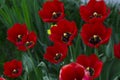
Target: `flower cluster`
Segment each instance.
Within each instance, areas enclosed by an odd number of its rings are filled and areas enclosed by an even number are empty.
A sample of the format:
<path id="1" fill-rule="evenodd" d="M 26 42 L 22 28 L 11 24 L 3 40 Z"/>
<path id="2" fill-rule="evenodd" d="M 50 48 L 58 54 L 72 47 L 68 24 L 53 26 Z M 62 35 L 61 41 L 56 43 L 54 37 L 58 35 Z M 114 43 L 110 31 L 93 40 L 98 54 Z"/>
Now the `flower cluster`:
<path id="1" fill-rule="evenodd" d="M 28 30 L 26 25 L 24 24 L 19 24 L 17 23 L 12 26 L 12 27 L 8 29 L 7 34 L 7 39 L 15 45 L 18 49 L 19 50 L 23 51 L 27 51 L 29 49 L 34 47 L 36 43 L 37 39 L 37 37 L 35 33 L 36 32 L 31 31 L 33 32 L 31 32 Z M 9 61 L 5 63 L 4 64 L 4 72 L 3 72 L 5 76 L 9 77 L 10 78 L 15 78 L 19 77 L 22 73 L 23 69 L 22 64 L 22 62 L 15 59 L 10 61 Z M 0 80 L 5 80 L 4 78 L 0 78 Z"/>
<path id="2" fill-rule="evenodd" d="M 27 26 L 24 24 L 19 24 L 17 23 L 13 25 L 7 32 L 7 39 L 11 42 L 16 46 L 17 46 L 18 49 L 22 51 L 26 51 L 27 50 L 30 48 L 34 47 L 35 44 L 37 40 L 37 37 L 35 33 L 33 32 L 28 31 Z"/>
<path id="3" fill-rule="evenodd" d="M 44 22 L 48 22 L 53 24 L 55 25 L 51 25 L 49 39 L 50 37 L 50 40 L 54 42 L 54 45 L 53 46 L 49 46 L 46 50 L 46 53 L 44 54 L 44 58 L 50 62 L 53 63 L 58 63 L 64 60 L 64 58 L 66 58 L 68 50 L 68 46 L 70 46 L 71 45 L 73 40 L 77 34 L 77 29 L 76 25 L 74 21 L 69 21 L 64 18 L 65 15 L 64 10 L 64 4 L 61 2 L 57 0 L 52 0 L 54 1 L 47 1 L 47 2 L 43 4 L 43 9 L 40 10 L 39 13 L 40 16 Z"/>
<path id="4" fill-rule="evenodd" d="M 106 19 L 110 12 L 111 11 L 107 8 L 105 3 L 104 0 L 97 0 L 99 1 L 95 0 L 90 0 L 88 4 L 84 6 L 80 6 L 80 14 L 82 19 L 86 22 L 83 26 L 80 34 L 84 43 L 89 46 L 92 47 L 97 48 L 102 44 L 104 44 L 108 42 L 110 38 L 112 31 L 112 29 L 110 28 L 106 28 L 103 23 L 104 20 Z"/>
<path id="5" fill-rule="evenodd" d="M 93 80 L 99 76 L 102 69 L 102 64 L 103 66 L 102 60 L 101 62 L 95 54 L 93 54 L 89 56 L 83 55 L 81 55 L 77 57 L 76 63 L 71 63 L 62 67 L 60 73 L 59 80 Z"/>
<path id="6" fill-rule="evenodd" d="M 100 48 L 100 46 L 108 43 L 110 39 L 112 33 L 112 29 L 108 27 L 107 28 L 104 24 L 105 19 L 109 16 L 110 12 L 110 10 L 106 5 L 104 1 L 105 0 L 89 0 L 89 2 L 85 5 L 80 6 L 79 11 L 81 18 L 84 22 L 79 34 L 75 21 L 70 21 L 65 18 L 65 12 L 64 3 L 58 0 L 47 0 L 43 5 L 41 10 L 39 10 L 38 14 L 44 23 L 45 22 L 49 23 L 51 24 L 48 31 L 49 34 L 48 37 L 51 42 L 53 42 L 53 45 L 47 46 L 46 50 L 44 53 L 43 58 L 49 62 L 53 64 L 58 64 L 65 60 L 71 50 L 70 47 L 73 46 L 73 42 L 74 42 L 76 36 L 79 36 L 80 38 L 86 46 L 84 47 L 89 47 L 96 50 Z M 80 55 L 76 57 L 73 57 L 77 59 L 70 59 L 70 63 L 68 64 L 64 63 L 60 64 L 62 66 L 59 72 L 59 80 L 94 80 L 100 76 L 101 72 L 104 64 L 103 63 L 98 54 L 94 53 L 87 55 L 84 53 L 80 53 Z M 12 26 L 12 27 L 8 29 L 7 34 L 7 40 L 8 40 L 16 46 L 18 50 L 25 52 L 34 47 L 37 41 L 37 36 L 35 32 L 33 31 L 29 31 L 26 24 L 21 24 L 17 23 Z M 16 78 L 22 75 L 24 69 L 21 61 L 14 59 L 12 60 L 4 63 L 3 69 L 3 73 L 5 77 L 14 78 Z M 114 56 L 120 59 L 120 43 L 114 45 Z M 6 80 L 2 77 L 0 77 L 0 80 Z M 76 53 L 71 53 L 72 55 Z M 37 74 L 36 71 L 35 74 Z"/>
<path id="7" fill-rule="evenodd" d="M 46 22 L 52 23 L 55 25 L 52 25 L 49 31 L 50 34 L 49 35 L 50 40 L 54 42 L 54 46 L 50 46 L 46 49 L 46 53 L 44 54 L 44 58 L 50 62 L 55 64 L 59 63 L 64 60 L 64 59 L 67 55 L 68 50 L 67 52 L 69 46 L 72 46 L 72 43 L 75 37 L 76 35 L 77 37 L 77 28 L 75 22 L 71 22 L 65 19 L 64 6 L 64 4 L 58 0 L 54 0 L 52 1 L 48 1 L 43 4 L 43 8 L 39 11 L 39 14 L 43 21 Z M 112 33 L 112 29 L 105 26 L 104 25 L 104 21 L 108 16 L 110 13 L 110 9 L 108 8 L 107 7 L 104 1 L 105 0 L 90 0 L 87 5 L 84 5 L 80 6 L 80 14 L 81 18 L 85 21 L 85 23 L 82 27 L 80 34 L 81 37 L 84 43 L 88 46 L 94 48 L 98 48 L 103 44 L 109 43 L 108 42 Z M 76 60 L 76 61 L 62 67 L 60 71 L 59 78 L 59 80 L 93 80 L 99 76 L 101 72 L 103 64 L 103 63 L 98 57 L 96 54 L 91 54 L 90 56 L 82 55 L 78 56 Z"/>

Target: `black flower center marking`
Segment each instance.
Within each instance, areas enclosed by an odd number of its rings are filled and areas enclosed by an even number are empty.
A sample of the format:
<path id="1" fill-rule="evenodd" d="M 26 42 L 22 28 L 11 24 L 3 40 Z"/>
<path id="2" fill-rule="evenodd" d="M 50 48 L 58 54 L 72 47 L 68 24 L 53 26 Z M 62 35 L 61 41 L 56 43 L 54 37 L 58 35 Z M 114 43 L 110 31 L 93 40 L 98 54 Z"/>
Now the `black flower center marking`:
<path id="1" fill-rule="evenodd" d="M 89 40 L 90 43 L 94 45 L 98 44 L 101 40 L 101 38 L 97 35 L 93 35 Z"/>
<path id="2" fill-rule="evenodd" d="M 55 57 L 53 58 L 57 61 L 60 60 L 60 59 L 62 55 L 61 53 L 56 53 Z"/>
<path id="3" fill-rule="evenodd" d="M 93 76 L 95 71 L 94 70 L 93 68 L 87 67 L 86 69 L 90 74 L 90 76 Z"/>
<path id="4" fill-rule="evenodd" d="M 60 18 L 61 12 L 53 12 L 52 15 L 52 19 L 57 19 L 59 16 Z"/>
<path id="5" fill-rule="evenodd" d="M 65 33 L 63 33 L 62 40 L 63 42 L 67 43 L 69 40 L 71 36 L 71 33 L 67 32 Z"/>
<path id="6" fill-rule="evenodd" d="M 96 17 L 97 18 L 101 18 L 102 16 L 103 15 L 96 13 L 98 12 L 94 12 L 91 17 L 90 15 L 90 18 Z"/>
<path id="7" fill-rule="evenodd" d="M 15 74 L 19 73 L 18 72 L 18 70 L 17 69 L 13 69 L 12 73 Z"/>
<path id="8" fill-rule="evenodd" d="M 33 45 L 35 43 L 32 41 L 27 41 L 25 44 L 26 47 Z"/>
<path id="9" fill-rule="evenodd" d="M 18 35 L 17 38 L 18 43 L 19 42 L 22 41 L 22 35 Z"/>

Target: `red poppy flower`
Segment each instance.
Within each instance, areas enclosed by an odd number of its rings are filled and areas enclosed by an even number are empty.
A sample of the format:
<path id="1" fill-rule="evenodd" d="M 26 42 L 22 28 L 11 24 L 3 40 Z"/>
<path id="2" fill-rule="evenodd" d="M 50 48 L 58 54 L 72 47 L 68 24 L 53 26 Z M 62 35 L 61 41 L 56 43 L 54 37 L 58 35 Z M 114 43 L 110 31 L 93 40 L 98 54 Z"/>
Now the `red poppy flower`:
<path id="1" fill-rule="evenodd" d="M 39 15 L 42 19 L 44 22 L 57 22 L 62 19 L 63 19 L 65 15 L 64 12 L 64 4 L 61 2 L 57 0 L 52 0 L 54 1 L 48 1 L 43 4 L 43 9 L 39 11 Z"/>
<path id="2" fill-rule="evenodd" d="M 10 28 L 7 32 L 7 38 L 8 40 L 16 45 L 17 45 L 21 44 L 23 36 L 27 35 L 28 32 L 27 28 L 25 24 L 17 24 L 19 23 L 15 24 L 14 23 L 13 27 Z"/>
<path id="3" fill-rule="evenodd" d="M 4 74 L 8 77 L 12 78 L 16 78 L 20 76 L 22 73 L 22 62 L 17 60 L 14 60 L 4 63 Z"/>
<path id="4" fill-rule="evenodd" d="M 44 58 L 50 62 L 56 64 L 62 61 L 63 61 L 63 60 L 67 55 L 67 49 L 68 51 L 67 46 L 56 43 L 52 46 L 47 47 L 46 52 L 44 55 Z"/>
<path id="5" fill-rule="evenodd" d="M 110 13 L 110 9 L 108 9 L 104 1 L 105 0 L 90 0 L 87 5 L 80 6 L 80 14 L 82 19 L 86 22 L 94 22 L 99 21 L 97 22 L 102 21 L 103 21 L 107 18 Z"/>
<path id="6" fill-rule="evenodd" d="M 103 62 L 99 60 L 97 56 L 94 54 L 93 54 L 89 56 L 83 55 L 78 56 L 77 60 L 75 61 L 78 63 L 83 66 L 85 67 L 83 68 L 87 69 L 85 70 L 89 72 L 89 76 L 94 79 L 95 78 L 97 78 L 100 74 L 102 69 L 103 63 Z"/>
<path id="7" fill-rule="evenodd" d="M 4 78 L 0 77 L 0 80 L 7 80 Z"/>
<path id="8" fill-rule="evenodd" d="M 114 47 L 114 56 L 119 59 L 120 59 L 120 42 L 119 44 L 115 44 Z"/>
<path id="9" fill-rule="evenodd" d="M 67 65 L 66 65 L 61 68 L 59 76 L 59 80 L 82 80 L 82 79 L 84 76 L 84 67 L 77 63 L 71 63 Z"/>
<path id="10" fill-rule="evenodd" d="M 87 46 L 88 44 L 88 46 L 97 48 L 98 47 L 102 44 L 104 44 L 108 42 L 110 38 L 112 31 L 112 29 L 111 28 L 107 28 L 101 23 L 97 23 L 93 24 L 84 24 L 81 31 L 80 36 L 81 34 L 82 39 Z"/>
<path id="11" fill-rule="evenodd" d="M 26 51 L 26 50 L 34 47 L 36 43 L 37 39 L 37 37 L 35 33 L 34 32 L 30 32 L 30 33 L 23 37 L 22 42 L 22 44 L 18 46 L 18 49 L 22 51 Z"/>
<path id="12" fill-rule="evenodd" d="M 77 34 L 77 28 L 75 22 L 70 22 L 66 20 L 62 20 L 57 23 L 57 27 L 53 27 L 51 28 L 51 32 L 50 39 L 54 42 L 58 42 L 62 44 L 69 45 L 71 45 L 72 41 Z"/>

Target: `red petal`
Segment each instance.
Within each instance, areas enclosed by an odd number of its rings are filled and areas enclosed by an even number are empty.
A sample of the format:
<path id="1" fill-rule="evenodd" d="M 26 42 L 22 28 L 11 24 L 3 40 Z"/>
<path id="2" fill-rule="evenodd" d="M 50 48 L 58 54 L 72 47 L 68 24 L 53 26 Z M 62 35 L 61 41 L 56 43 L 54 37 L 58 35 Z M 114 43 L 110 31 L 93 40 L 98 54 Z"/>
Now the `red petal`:
<path id="1" fill-rule="evenodd" d="M 89 65 L 90 67 L 89 60 L 88 56 L 87 56 L 83 54 L 81 54 L 81 55 L 77 57 L 76 62 L 85 67 L 86 69 Z"/>
<path id="2" fill-rule="evenodd" d="M 99 59 L 96 54 L 91 54 L 89 57 L 89 58 L 91 65 L 92 66 L 99 61 Z"/>
<path id="3" fill-rule="evenodd" d="M 94 66 L 95 74 L 94 72 L 93 78 L 97 78 L 100 74 L 102 70 L 103 64 L 101 61 L 100 61 L 96 62 L 96 64 Z"/>
<path id="4" fill-rule="evenodd" d="M 114 56 L 119 59 L 120 59 L 120 42 L 119 44 L 115 44 L 114 47 Z"/>
<path id="5" fill-rule="evenodd" d="M 73 63 L 66 65 L 61 68 L 59 76 L 59 80 L 74 80 L 74 79 L 78 80 L 82 80 L 82 79 L 84 75 L 84 68 L 80 65 L 76 63 Z"/>

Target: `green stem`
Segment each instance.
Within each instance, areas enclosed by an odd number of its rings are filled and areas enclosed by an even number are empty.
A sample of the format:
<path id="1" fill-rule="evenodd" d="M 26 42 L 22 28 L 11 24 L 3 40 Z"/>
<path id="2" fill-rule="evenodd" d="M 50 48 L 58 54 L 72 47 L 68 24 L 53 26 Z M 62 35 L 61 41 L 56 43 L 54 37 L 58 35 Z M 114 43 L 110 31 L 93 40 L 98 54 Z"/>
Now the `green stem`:
<path id="1" fill-rule="evenodd" d="M 97 56 L 99 56 L 99 49 L 96 49 L 95 47 L 94 52 Z"/>
<path id="2" fill-rule="evenodd" d="M 108 68 L 107 76 L 107 80 L 109 80 L 109 77 L 111 69 L 115 60 L 113 59 L 111 62 L 110 66 Z"/>
<path id="3" fill-rule="evenodd" d="M 43 44 L 38 38 L 38 43 L 43 47 L 45 48 L 43 48 L 45 53 L 47 45 Z"/>
<path id="4" fill-rule="evenodd" d="M 20 75 L 20 79 L 23 80 L 25 80 L 21 77 Z"/>
<path id="5" fill-rule="evenodd" d="M 44 45 L 38 38 L 38 43 L 42 46 L 46 47 L 45 43 Z"/>
<path id="6" fill-rule="evenodd" d="M 28 55 L 30 56 L 32 65 L 33 65 L 33 68 L 38 80 L 39 80 L 39 77 L 35 68 L 35 64 L 34 64 L 32 55 L 31 54 L 30 50 L 28 50 Z"/>
<path id="7" fill-rule="evenodd" d="M 86 46 L 86 55 L 90 55 L 94 53 L 94 48 L 92 48 L 88 46 Z"/>
<path id="8" fill-rule="evenodd" d="M 99 80 L 103 80 L 101 78 L 101 74 L 99 77 Z"/>
<path id="9" fill-rule="evenodd" d="M 69 61 L 74 62 L 75 60 L 75 56 L 72 51 L 72 46 L 69 46 L 69 48 L 71 56 L 71 60 Z"/>

